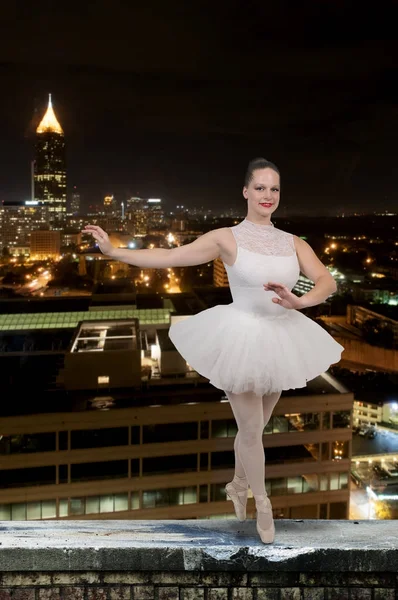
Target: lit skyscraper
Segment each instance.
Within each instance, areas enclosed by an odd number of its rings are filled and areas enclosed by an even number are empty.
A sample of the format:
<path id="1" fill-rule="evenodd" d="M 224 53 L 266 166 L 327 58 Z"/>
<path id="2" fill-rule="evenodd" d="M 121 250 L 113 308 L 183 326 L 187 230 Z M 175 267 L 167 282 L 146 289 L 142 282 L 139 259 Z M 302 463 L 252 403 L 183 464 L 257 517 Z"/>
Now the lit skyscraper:
<path id="1" fill-rule="evenodd" d="M 35 200 L 42 202 L 46 213 L 46 219 L 52 229 L 60 229 L 64 227 L 66 214 L 66 181 L 64 133 L 55 115 L 52 105 L 50 93 L 48 108 L 36 131 L 35 157 L 34 168 L 34 196 Z"/>
<path id="2" fill-rule="evenodd" d="M 77 215 L 81 212 L 80 211 L 81 198 L 76 186 L 75 185 L 69 199 L 68 213 L 73 215 Z"/>

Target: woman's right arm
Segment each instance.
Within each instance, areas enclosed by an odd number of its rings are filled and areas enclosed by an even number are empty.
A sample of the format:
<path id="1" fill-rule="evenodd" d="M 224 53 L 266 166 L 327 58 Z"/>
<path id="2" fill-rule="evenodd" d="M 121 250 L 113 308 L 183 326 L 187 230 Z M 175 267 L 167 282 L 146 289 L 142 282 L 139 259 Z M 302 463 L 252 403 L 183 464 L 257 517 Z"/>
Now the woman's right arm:
<path id="1" fill-rule="evenodd" d="M 154 248 L 156 249 L 131 249 L 115 248 L 111 243 L 107 234 L 100 227 L 92 225 L 87 225 L 82 233 L 91 233 L 97 242 L 102 253 L 114 259 L 129 264 L 144 268 L 157 268 L 178 267 L 199 265 L 214 260 L 220 256 L 220 229 L 212 230 L 200 236 L 192 242 L 185 245 L 170 249 Z"/>

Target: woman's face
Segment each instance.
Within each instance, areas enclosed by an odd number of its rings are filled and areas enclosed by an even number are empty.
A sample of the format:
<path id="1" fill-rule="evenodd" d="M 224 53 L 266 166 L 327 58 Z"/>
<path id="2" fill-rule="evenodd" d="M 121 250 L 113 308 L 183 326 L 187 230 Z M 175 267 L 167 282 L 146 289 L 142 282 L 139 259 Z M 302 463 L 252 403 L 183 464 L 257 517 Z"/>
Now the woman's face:
<path id="1" fill-rule="evenodd" d="M 248 214 L 253 217 L 257 215 L 259 219 L 270 218 L 272 214 L 278 207 L 280 196 L 280 178 L 277 172 L 270 168 L 258 169 L 253 171 L 253 177 L 248 186 L 243 188 L 243 195 L 248 201 Z M 272 206 L 263 206 L 261 205 L 268 202 Z"/>

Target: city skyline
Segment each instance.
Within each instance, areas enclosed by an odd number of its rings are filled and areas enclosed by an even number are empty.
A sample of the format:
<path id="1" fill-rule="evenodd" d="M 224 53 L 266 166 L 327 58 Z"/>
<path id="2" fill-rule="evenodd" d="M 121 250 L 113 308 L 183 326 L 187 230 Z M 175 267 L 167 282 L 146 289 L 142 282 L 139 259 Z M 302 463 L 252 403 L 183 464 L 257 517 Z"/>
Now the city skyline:
<path id="1" fill-rule="evenodd" d="M 130 196 L 161 197 L 170 209 L 177 204 L 211 209 L 247 208 L 241 192 L 247 163 L 257 155 L 275 161 L 282 173 L 281 209 L 310 216 L 357 210 L 391 209 L 396 201 L 394 146 L 397 119 L 393 91 L 396 68 L 394 61 L 396 43 L 388 16 L 391 3 L 386 3 L 381 15 L 358 15 L 354 7 L 344 7 L 339 3 L 326 3 L 320 10 L 315 4 L 297 7 L 259 7 L 243 10 L 239 2 L 230 2 L 226 13 L 220 4 L 209 13 L 185 6 L 182 16 L 175 7 L 161 8 L 152 16 L 149 7 L 120 6 L 113 16 L 104 2 L 98 2 L 95 11 L 82 7 L 78 20 L 73 8 L 57 9 L 48 15 L 45 8 L 19 9 L 24 20 L 6 14 L 7 34 L 14 43 L 7 46 L 1 70 L 4 93 L 0 101 L 2 127 L 0 158 L 3 169 L 0 188 L 0 200 L 22 200 L 30 197 L 30 163 L 33 156 L 33 134 L 51 92 L 58 117 L 63 125 L 68 151 L 68 193 L 76 186 L 81 194 L 83 208 L 111 194 L 121 201 Z M 366 34 L 383 23 L 383 41 Z M 109 44 L 102 44 L 111 30 L 116 32 Z M 53 26 L 62 17 L 62 32 Z M 46 34 L 40 29 L 45 12 Z"/>

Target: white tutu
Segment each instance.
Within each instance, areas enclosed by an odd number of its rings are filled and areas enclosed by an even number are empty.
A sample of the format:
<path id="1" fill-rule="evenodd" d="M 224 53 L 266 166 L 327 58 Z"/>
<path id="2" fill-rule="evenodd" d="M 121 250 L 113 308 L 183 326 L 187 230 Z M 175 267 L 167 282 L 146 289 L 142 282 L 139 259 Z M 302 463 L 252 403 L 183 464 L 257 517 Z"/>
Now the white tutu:
<path id="1" fill-rule="evenodd" d="M 239 394 L 248 391 L 254 391 L 257 396 L 279 391 L 304 387 L 308 381 L 318 376 L 340 360 L 344 347 L 337 342 L 319 325 L 298 310 L 285 308 L 271 300 L 279 294 L 270 290 L 264 290 L 263 284 L 274 282 L 282 284 L 292 290 L 299 278 L 300 268 L 292 234 L 267 225 L 258 225 L 246 219 L 231 229 L 237 244 L 236 259 L 232 267 L 224 263 L 233 300 L 230 305 L 218 305 L 174 323 L 169 330 L 169 337 L 179 352 L 193 369 L 205 377 L 217 388 Z"/>
<path id="2" fill-rule="evenodd" d="M 287 310 L 282 316 L 262 318 L 234 307 L 234 303 L 227 305 L 218 305 L 175 323 L 169 328 L 169 336 L 175 346 L 191 367 L 204 377 L 208 378 L 210 383 L 217 388 L 239 394 L 250 390 L 259 395 L 270 394 L 277 391 L 305 387 L 308 381 L 326 371 L 330 365 L 339 362 L 344 347 L 337 342 L 318 324 L 297 310 Z"/>

